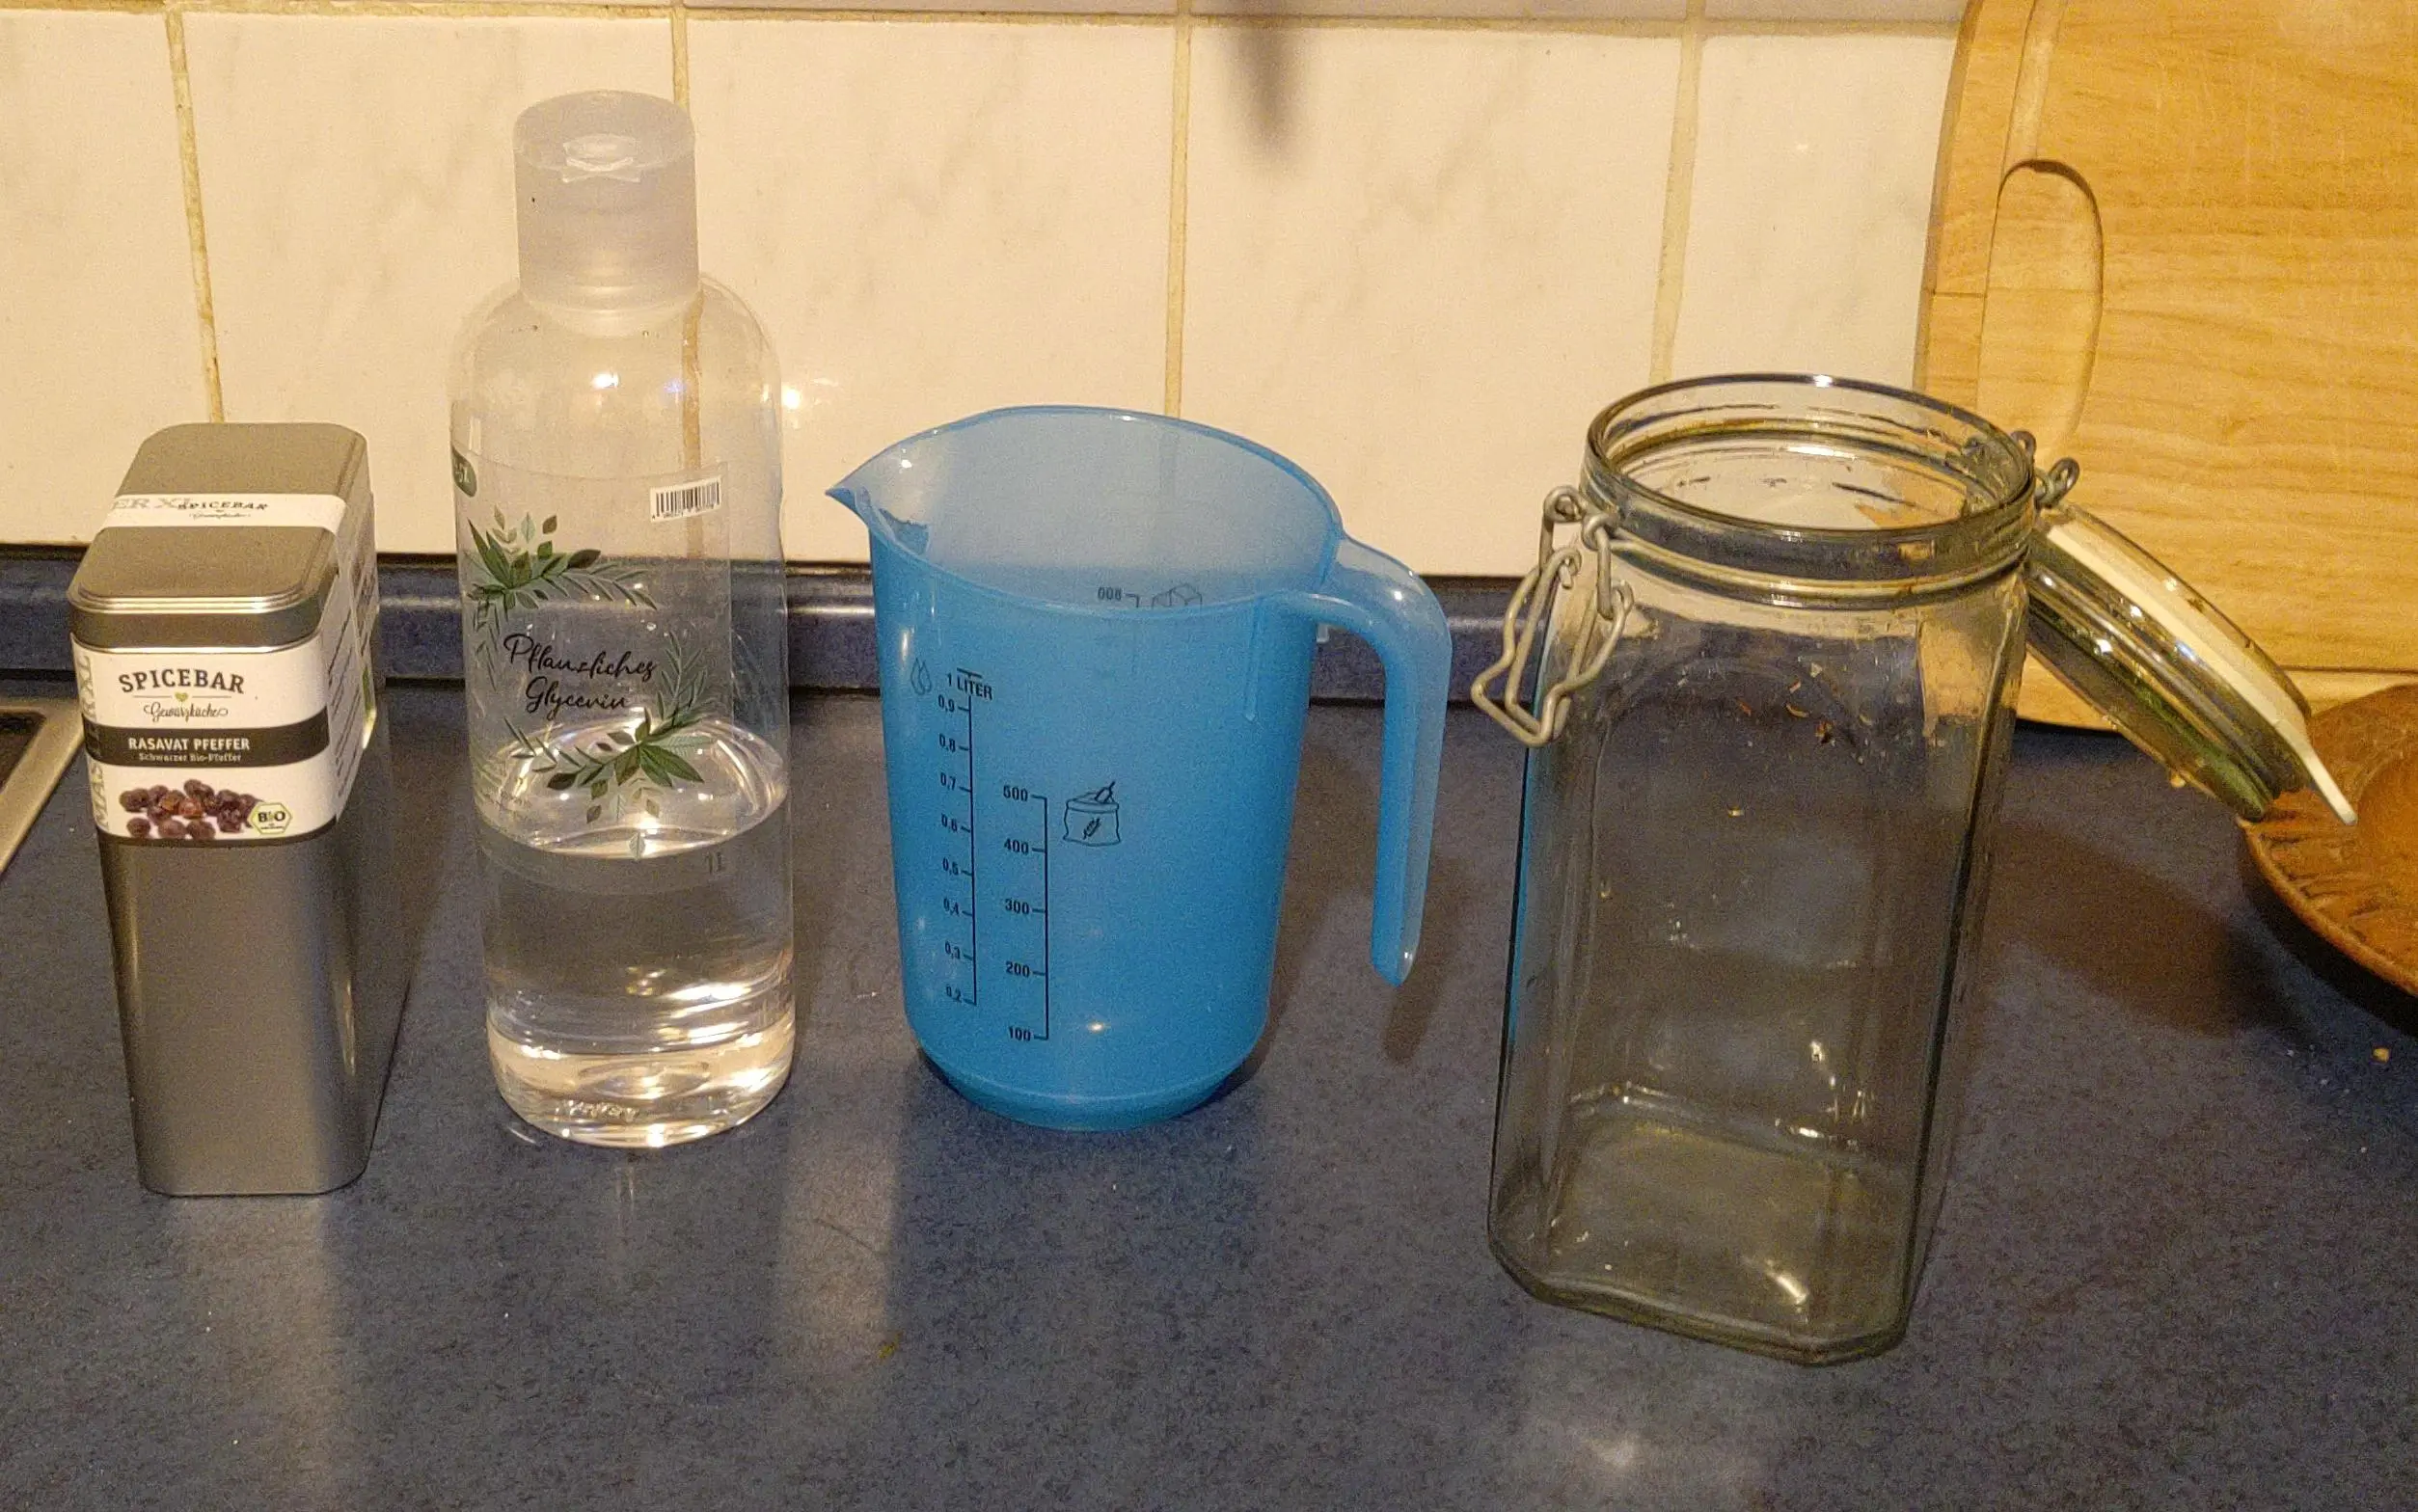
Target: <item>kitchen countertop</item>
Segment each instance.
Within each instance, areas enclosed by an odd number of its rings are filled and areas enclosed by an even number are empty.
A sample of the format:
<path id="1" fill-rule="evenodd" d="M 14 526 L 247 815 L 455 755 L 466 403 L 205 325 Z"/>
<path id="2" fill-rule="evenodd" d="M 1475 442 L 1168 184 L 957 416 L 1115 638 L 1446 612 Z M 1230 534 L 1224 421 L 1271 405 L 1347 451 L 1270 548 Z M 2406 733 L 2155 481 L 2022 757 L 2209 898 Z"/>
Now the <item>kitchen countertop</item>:
<path id="1" fill-rule="evenodd" d="M 1517 804 L 1518 747 L 1471 713 L 1452 716 L 1425 952 L 1409 986 L 1389 990 L 1365 962 L 1377 712 L 1323 705 L 1310 722 L 1268 1044 L 1258 1073 L 1185 1119 L 1123 1136 L 1049 1134 L 977 1112 L 918 1063 L 900 1013 L 875 704 L 838 695 L 801 703 L 796 738 L 801 1056 L 790 1088 L 752 1124 L 702 1145 L 640 1156 L 575 1148 L 517 1126 L 495 1097 L 485 1066 L 458 691 L 404 686 L 392 694 L 419 965 L 371 1166 L 356 1185 L 323 1199 L 162 1200 L 136 1186 L 94 841 L 72 771 L 0 886 L 0 1506 L 178 1508 L 947 1506 L 1446 1508 L 2413 1507 L 2418 1493 L 2418 1006 L 2333 958 L 2258 891 L 2230 818 L 2107 737 L 2027 730 L 2018 739 L 1979 992 L 1980 1054 L 1927 1282 L 1907 1342 L 1877 1361 L 1808 1370 L 1535 1303 L 1488 1257 L 1482 1221 Z"/>

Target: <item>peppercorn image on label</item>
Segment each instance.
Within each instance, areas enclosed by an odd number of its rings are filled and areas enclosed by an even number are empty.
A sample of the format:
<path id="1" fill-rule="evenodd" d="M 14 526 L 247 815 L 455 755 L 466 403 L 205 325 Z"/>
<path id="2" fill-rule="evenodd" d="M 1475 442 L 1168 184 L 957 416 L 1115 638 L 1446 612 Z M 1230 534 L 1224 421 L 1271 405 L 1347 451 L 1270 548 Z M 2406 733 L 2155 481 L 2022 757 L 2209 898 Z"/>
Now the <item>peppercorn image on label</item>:
<path id="1" fill-rule="evenodd" d="M 358 523 L 346 526 L 342 500 L 317 497 L 232 498 L 122 499 L 101 529 L 313 525 L 337 535 L 336 571 L 313 634 L 290 645 L 256 648 L 74 648 L 95 822 L 105 833 L 152 843 L 254 842 L 308 835 L 332 824 L 344 808 L 366 741 L 371 694 L 369 649 L 376 617 L 374 561 Z"/>

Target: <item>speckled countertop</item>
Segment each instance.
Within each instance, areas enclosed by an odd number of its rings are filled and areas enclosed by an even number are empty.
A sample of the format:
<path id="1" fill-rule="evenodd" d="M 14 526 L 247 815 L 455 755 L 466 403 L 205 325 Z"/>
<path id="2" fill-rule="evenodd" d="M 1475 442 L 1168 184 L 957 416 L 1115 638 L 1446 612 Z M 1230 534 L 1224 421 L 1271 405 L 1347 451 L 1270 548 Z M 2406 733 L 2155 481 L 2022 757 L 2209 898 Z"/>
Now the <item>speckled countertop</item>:
<path id="1" fill-rule="evenodd" d="M 1481 1225 L 1516 812 L 1517 747 L 1471 715 L 1454 716 L 1425 955 L 1408 988 L 1389 991 L 1364 962 L 1377 715 L 1325 706 L 1311 720 L 1268 1049 L 1256 1076 L 1191 1117 L 1126 1136 L 1051 1135 L 976 1112 L 918 1064 L 899 1012 L 875 704 L 847 696 L 802 703 L 796 744 L 802 1052 L 790 1089 L 753 1124 L 704 1145 L 640 1157 L 573 1148 L 514 1125 L 484 1067 L 457 692 L 406 687 L 394 695 L 420 964 L 372 1165 L 358 1184 L 324 1199 L 164 1201 L 135 1184 L 94 844 L 73 772 L 0 884 L 0 1505 L 11 1508 L 720 1507 L 1912 1508 L 2418 1507 L 2418 1008 L 2338 962 L 2257 894 L 2231 820 L 2109 738 L 2026 732 L 2011 780 L 1962 1152 L 1910 1339 L 1880 1360 L 1812 1371 L 1541 1306 L 1488 1258 Z"/>

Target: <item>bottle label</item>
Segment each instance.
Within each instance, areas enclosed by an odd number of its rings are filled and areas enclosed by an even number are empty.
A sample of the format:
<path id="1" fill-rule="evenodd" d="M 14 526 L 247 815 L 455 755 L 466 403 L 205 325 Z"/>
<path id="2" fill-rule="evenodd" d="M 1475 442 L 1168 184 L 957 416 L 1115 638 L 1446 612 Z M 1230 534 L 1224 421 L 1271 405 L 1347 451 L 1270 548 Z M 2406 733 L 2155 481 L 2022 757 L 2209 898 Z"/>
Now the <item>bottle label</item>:
<path id="1" fill-rule="evenodd" d="M 332 496 L 192 496 L 122 497 L 100 527 L 303 526 L 328 529 L 337 539 L 336 571 L 314 634 L 294 645 L 260 649 L 73 648 L 95 826 L 105 833 L 147 842 L 258 842 L 310 834 L 335 822 L 349 796 L 373 709 L 371 647 L 377 613 L 374 557 L 366 539 L 367 510 L 347 522 L 345 502 Z"/>
<path id="2" fill-rule="evenodd" d="M 724 472 L 713 464 L 664 474 L 600 478 L 543 472 L 502 465 L 456 443 L 453 464 L 475 792 L 484 806 L 511 790 L 520 810 L 538 802 L 559 811 L 547 823 L 558 832 L 616 824 L 636 811 L 659 817 L 664 797 L 705 780 L 695 763 L 707 721 L 729 716 L 733 684 L 728 523 L 721 506 Z"/>

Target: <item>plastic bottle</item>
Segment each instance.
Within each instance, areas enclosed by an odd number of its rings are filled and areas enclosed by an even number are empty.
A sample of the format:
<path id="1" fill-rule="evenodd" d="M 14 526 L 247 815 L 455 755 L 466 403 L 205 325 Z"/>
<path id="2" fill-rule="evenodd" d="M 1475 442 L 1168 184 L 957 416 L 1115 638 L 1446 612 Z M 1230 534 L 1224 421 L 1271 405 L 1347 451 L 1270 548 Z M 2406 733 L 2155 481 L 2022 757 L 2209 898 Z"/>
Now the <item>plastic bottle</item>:
<path id="1" fill-rule="evenodd" d="M 520 277 L 468 320 L 452 364 L 451 428 L 471 761 L 486 897 L 485 967 L 490 1056 L 503 1096 L 524 1120 L 567 1139 L 613 1147 L 669 1145 L 732 1127 L 764 1107 L 787 1077 L 793 1040 L 786 638 L 780 526 L 778 367 L 759 324 L 737 297 L 697 271 L 693 133 L 678 106 L 647 95 L 601 91 L 554 98 L 528 109 L 515 124 Z"/>

